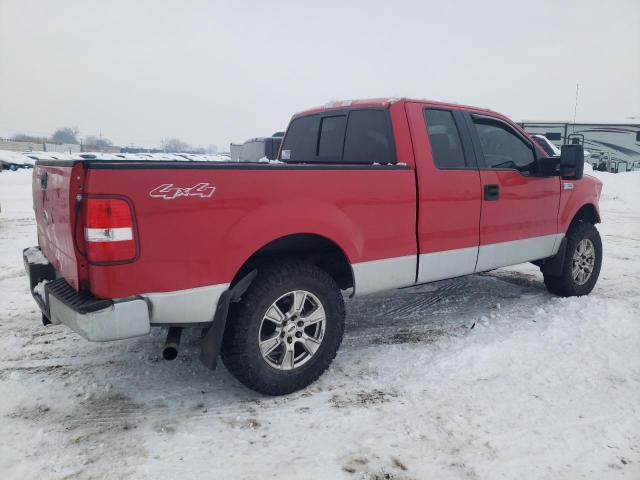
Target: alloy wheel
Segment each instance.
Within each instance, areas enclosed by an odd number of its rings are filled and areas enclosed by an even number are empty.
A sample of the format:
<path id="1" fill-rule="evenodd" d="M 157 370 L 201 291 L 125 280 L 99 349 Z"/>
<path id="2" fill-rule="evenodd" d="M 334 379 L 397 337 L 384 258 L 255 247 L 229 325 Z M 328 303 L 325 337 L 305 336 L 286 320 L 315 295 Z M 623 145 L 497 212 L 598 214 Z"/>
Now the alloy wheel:
<path id="1" fill-rule="evenodd" d="M 591 240 L 587 238 L 580 241 L 576 247 L 572 260 L 572 279 L 579 285 L 584 285 L 591 277 L 594 268 L 596 255 L 595 248 Z"/>
<path id="2" fill-rule="evenodd" d="M 259 330 L 259 346 L 262 357 L 272 367 L 281 370 L 292 370 L 301 366 L 310 360 L 314 356 L 321 344 L 324 335 L 326 323 L 326 315 L 324 307 L 316 295 L 306 290 L 294 290 L 279 297 L 265 312 Z"/>

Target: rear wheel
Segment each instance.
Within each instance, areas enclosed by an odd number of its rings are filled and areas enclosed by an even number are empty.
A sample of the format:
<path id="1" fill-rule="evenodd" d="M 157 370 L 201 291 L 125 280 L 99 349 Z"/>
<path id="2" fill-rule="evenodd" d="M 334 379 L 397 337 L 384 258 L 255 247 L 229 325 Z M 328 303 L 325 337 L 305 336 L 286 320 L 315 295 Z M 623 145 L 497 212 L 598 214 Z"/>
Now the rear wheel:
<path id="1" fill-rule="evenodd" d="M 547 288 L 552 293 L 564 297 L 587 295 L 592 291 L 597 281 L 600 272 L 602 260 L 602 247 L 601 240 L 598 230 L 591 223 L 579 222 L 572 226 L 567 234 L 566 251 L 561 275 L 555 276 L 544 274 L 544 282 Z"/>
<path id="2" fill-rule="evenodd" d="M 233 376 L 249 388 L 268 395 L 280 395 L 290 393 L 305 387 L 317 379 L 328 367 L 335 356 L 342 339 L 344 328 L 344 305 L 340 290 L 334 280 L 323 270 L 310 263 L 298 261 L 288 261 L 261 268 L 258 275 L 244 295 L 241 302 L 232 306 L 223 341 L 221 356 L 224 363 Z"/>

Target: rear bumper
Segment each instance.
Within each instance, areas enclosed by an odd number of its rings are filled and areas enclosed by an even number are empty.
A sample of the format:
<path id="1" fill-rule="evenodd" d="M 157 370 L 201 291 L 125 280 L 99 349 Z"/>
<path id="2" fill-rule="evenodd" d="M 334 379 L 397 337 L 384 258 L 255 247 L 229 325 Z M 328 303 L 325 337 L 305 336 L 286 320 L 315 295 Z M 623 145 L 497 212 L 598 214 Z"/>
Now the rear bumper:
<path id="1" fill-rule="evenodd" d="M 145 300 L 139 297 L 117 300 L 99 299 L 86 292 L 77 292 L 62 278 L 58 278 L 55 271 L 36 247 L 24 250 L 23 258 L 30 285 L 30 290 L 36 302 L 49 321 L 54 324 L 64 324 L 88 340 L 100 342 L 123 339 L 149 334 L 150 323 L 149 309 Z"/>
<path id="2" fill-rule="evenodd" d="M 151 326 L 199 326 L 206 327 L 212 323 L 221 297 L 229 289 L 229 284 L 220 284 L 170 292 L 148 293 L 121 299 L 98 299 L 88 292 L 76 292 L 64 279 L 59 277 L 52 265 L 46 259 L 37 246 L 23 250 L 23 260 L 30 284 L 30 291 L 46 318 L 52 323 L 66 325 L 87 339 L 93 341 L 108 341 L 129 338 L 148 334 Z"/>
<path id="3" fill-rule="evenodd" d="M 98 299 L 88 292 L 77 292 L 59 275 L 36 246 L 23 250 L 23 260 L 30 284 L 30 291 L 46 318 L 52 323 L 65 325 L 71 328 L 85 338 L 92 341 L 106 341 L 124 339 L 148 334 L 151 326 L 198 326 L 205 327 L 211 325 L 223 294 L 228 291 L 229 284 L 220 284 L 170 292 L 148 293 L 121 299 Z"/>
<path id="4" fill-rule="evenodd" d="M 141 299 L 134 299 L 112 302 L 110 306 L 95 311 L 83 312 L 76 310 L 73 306 L 56 296 L 47 285 L 45 288 L 48 293 L 50 315 L 49 320 L 54 324 L 64 324 L 88 340 L 100 342 L 130 338 L 148 334 L 150 330 L 149 312 L 146 302 Z"/>

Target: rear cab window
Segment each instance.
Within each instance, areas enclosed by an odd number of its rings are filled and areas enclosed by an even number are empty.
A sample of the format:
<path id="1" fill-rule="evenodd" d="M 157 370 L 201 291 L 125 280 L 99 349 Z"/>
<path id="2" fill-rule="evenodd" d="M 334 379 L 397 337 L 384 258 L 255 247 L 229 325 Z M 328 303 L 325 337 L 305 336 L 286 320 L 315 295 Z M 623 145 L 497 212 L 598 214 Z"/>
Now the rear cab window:
<path id="1" fill-rule="evenodd" d="M 344 114 L 340 116 L 324 117 L 321 119 L 320 130 L 317 152 L 317 157 L 332 162 L 339 162 L 341 157 L 343 148 L 347 118 Z"/>
<path id="2" fill-rule="evenodd" d="M 328 112 L 295 118 L 291 123 L 284 138 L 279 160 L 295 163 L 373 164 L 396 164 L 396 154 L 390 115 L 388 109 L 375 109 L 371 108 Z"/>
<path id="3" fill-rule="evenodd" d="M 313 116 L 299 117 L 292 121 L 286 133 L 281 150 L 281 160 L 286 161 L 295 161 L 302 162 L 306 159 L 313 159 L 316 155 L 317 143 L 320 121 L 320 116 Z"/>

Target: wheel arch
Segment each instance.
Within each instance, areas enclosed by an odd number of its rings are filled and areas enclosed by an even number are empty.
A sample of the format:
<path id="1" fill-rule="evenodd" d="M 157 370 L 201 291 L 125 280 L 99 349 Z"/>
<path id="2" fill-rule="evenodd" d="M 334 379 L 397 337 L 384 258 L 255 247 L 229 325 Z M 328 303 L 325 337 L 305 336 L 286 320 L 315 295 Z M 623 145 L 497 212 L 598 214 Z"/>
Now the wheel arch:
<path id="1" fill-rule="evenodd" d="M 564 229 L 565 236 L 562 240 L 557 252 L 554 256 L 534 263 L 539 266 L 543 272 L 553 276 L 561 274 L 566 254 L 567 239 L 567 235 L 576 224 L 582 222 L 594 225 L 601 222 L 598 208 L 592 203 L 586 203 L 577 209 Z"/>
<path id="2" fill-rule="evenodd" d="M 591 203 L 588 203 L 581 206 L 576 212 L 573 216 L 571 221 L 570 226 L 579 221 L 590 223 L 594 225 L 601 222 L 599 211 L 595 205 Z"/>
<path id="3" fill-rule="evenodd" d="M 326 271 L 336 282 L 342 290 L 354 287 L 354 273 L 348 257 L 342 248 L 334 241 L 323 235 L 312 233 L 296 233 L 279 237 L 261 246 L 243 262 L 231 281 L 231 288 L 253 271 L 266 263 L 275 261 L 279 258 L 295 258 L 309 261 Z"/>

